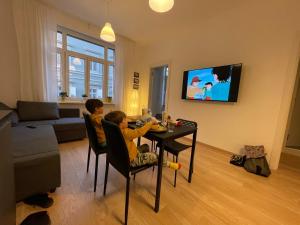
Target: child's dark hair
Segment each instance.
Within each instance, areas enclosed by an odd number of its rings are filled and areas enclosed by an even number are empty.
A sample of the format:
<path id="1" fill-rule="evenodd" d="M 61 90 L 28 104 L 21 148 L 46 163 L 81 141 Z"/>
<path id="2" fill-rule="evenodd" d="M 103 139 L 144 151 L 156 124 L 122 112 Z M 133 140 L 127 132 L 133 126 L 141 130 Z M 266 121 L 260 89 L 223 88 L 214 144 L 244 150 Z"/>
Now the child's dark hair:
<path id="1" fill-rule="evenodd" d="M 126 119 L 126 114 L 124 112 L 120 111 L 113 111 L 105 115 L 105 120 L 115 123 L 117 125 L 118 125 L 122 122 L 125 117 Z"/>
<path id="2" fill-rule="evenodd" d="M 88 99 L 85 104 L 86 109 L 92 114 L 94 113 L 97 107 L 103 107 L 103 102 L 101 100 L 97 99 Z"/>
<path id="3" fill-rule="evenodd" d="M 213 86 L 212 82 L 209 82 L 205 83 L 205 85 L 209 85 Z"/>
<path id="4" fill-rule="evenodd" d="M 217 75 L 219 81 L 224 82 L 225 82 L 229 79 L 231 70 L 230 71 L 230 67 L 226 66 L 221 66 L 219 67 L 214 67 L 212 71 L 212 73 Z"/>

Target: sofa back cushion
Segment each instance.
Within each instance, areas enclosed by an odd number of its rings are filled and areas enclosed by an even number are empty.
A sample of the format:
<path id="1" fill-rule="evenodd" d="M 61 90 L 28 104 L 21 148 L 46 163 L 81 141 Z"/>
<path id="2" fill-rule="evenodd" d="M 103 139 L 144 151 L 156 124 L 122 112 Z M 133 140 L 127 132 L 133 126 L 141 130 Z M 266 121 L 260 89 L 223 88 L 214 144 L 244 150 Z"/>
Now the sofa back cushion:
<path id="1" fill-rule="evenodd" d="M 20 121 L 25 121 L 44 120 L 59 119 L 59 115 L 58 104 L 54 102 L 36 102 L 22 101 L 18 101 L 17 104 L 17 109 Z"/>

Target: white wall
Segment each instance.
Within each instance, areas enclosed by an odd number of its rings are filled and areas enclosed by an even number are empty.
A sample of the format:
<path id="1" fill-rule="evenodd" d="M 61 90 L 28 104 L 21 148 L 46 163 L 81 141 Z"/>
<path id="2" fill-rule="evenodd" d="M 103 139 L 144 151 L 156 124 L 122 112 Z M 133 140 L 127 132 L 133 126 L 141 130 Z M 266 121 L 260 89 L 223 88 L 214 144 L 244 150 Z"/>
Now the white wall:
<path id="1" fill-rule="evenodd" d="M 149 72 L 151 66 L 169 62 L 170 68 L 170 76 L 168 110 L 174 118 L 181 117 L 197 121 L 199 125 L 199 130 L 197 140 L 205 143 L 237 154 L 244 144 L 256 145 L 261 144 L 265 145 L 267 156 L 270 161 L 272 168 L 277 168 L 283 140 L 295 75 L 297 58 L 299 57 L 299 47 L 300 39 L 298 31 L 300 30 L 300 4 L 293 0 L 288 1 L 278 0 L 273 2 L 249 1 L 238 7 L 203 21 L 196 21 L 192 24 L 188 24 L 186 28 L 170 35 L 168 39 L 157 42 L 143 48 L 144 56 L 138 63 L 140 65 L 139 70 L 142 75 L 143 93 L 141 93 L 141 105 L 148 105 L 148 98 Z M 243 62 L 243 69 L 240 87 L 239 99 L 237 103 L 201 103 L 181 100 L 182 75 L 184 70 L 212 66 L 217 66 Z"/>
<path id="2" fill-rule="evenodd" d="M 1 31 L 0 40 L 0 47 L 1 51 L 0 58 L 0 101 L 12 107 L 14 107 L 19 96 L 19 59 L 17 47 L 16 33 L 15 32 L 13 19 L 12 8 L 12 0 L 0 0 L 0 27 Z"/>

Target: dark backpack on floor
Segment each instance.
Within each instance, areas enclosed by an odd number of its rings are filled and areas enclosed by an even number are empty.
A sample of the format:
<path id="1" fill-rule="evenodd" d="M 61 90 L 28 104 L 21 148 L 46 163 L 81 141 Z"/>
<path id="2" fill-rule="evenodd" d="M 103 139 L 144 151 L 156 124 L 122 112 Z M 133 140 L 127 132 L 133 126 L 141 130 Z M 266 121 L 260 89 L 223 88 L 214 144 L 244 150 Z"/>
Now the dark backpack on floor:
<path id="1" fill-rule="evenodd" d="M 271 174 L 268 163 L 265 156 L 257 158 L 252 158 L 246 159 L 245 164 L 244 162 L 244 167 L 246 170 L 246 171 L 259 175 L 267 177 Z"/>

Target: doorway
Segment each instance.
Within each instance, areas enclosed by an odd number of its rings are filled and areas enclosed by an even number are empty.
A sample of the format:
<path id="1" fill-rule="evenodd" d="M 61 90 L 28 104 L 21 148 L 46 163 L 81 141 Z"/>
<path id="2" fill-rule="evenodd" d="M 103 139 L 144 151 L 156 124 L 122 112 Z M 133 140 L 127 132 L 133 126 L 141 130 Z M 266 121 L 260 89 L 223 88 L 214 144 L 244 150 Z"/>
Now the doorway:
<path id="1" fill-rule="evenodd" d="M 166 97 L 167 85 L 169 73 L 169 69 L 168 65 L 162 65 L 164 66 L 155 67 L 151 68 L 150 75 L 149 99 L 149 107 L 151 110 L 153 116 L 159 116 L 163 113 L 162 112 L 166 110 Z"/>
<path id="2" fill-rule="evenodd" d="M 300 87 L 299 83 L 300 75 L 300 62 L 299 60 L 298 67 L 297 76 L 294 93 L 292 103 L 290 119 L 288 130 L 286 143 L 286 147 L 289 149 L 298 150 L 300 156 Z"/>

